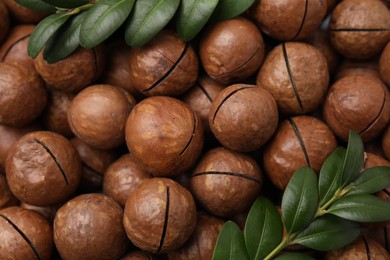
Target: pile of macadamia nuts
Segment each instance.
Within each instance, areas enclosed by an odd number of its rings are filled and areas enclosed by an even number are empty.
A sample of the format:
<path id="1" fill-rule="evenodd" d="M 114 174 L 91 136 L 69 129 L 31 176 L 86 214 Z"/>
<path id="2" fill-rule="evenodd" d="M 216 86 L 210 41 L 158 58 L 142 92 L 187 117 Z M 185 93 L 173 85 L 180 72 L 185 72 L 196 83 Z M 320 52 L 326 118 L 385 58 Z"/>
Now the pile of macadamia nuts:
<path id="1" fill-rule="evenodd" d="M 26 9 L 12 0 L 0 0 L 0 259 L 170 259 L 211 260 L 215 243 L 224 221 L 233 219 L 243 227 L 248 210 L 257 197 L 264 196 L 280 206 L 282 193 L 295 170 L 303 166 L 310 166 L 318 173 L 327 156 L 338 146 L 346 144 L 349 130 L 357 131 L 366 145 L 366 168 L 381 165 L 390 166 L 390 17 L 389 0 L 256 0 L 253 6 L 239 17 L 207 25 L 193 42 L 184 42 L 174 30 L 174 24 L 167 27 L 141 48 L 129 48 L 122 38 L 113 38 L 93 49 L 80 48 L 69 57 L 55 64 L 48 64 L 41 54 L 34 60 L 27 55 L 28 40 L 37 23 L 49 14 Z M 388 234 L 390 222 L 364 225 L 362 237 L 346 248 L 327 253 L 293 247 L 289 249 L 328 259 L 351 259 L 359 254 L 360 259 L 390 259 Z M 390 187 L 377 195 L 390 201 Z"/>

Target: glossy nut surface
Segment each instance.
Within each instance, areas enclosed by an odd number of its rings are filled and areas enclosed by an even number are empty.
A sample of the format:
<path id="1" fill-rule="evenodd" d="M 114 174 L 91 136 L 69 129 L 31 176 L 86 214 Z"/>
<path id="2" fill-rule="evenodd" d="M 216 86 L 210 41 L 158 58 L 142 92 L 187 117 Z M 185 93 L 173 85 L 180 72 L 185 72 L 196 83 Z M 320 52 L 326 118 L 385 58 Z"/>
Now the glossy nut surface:
<path id="1" fill-rule="evenodd" d="M 0 47 L 0 61 L 4 62 L 5 61 L 9 60 L 22 61 L 28 63 L 34 67 L 33 59 L 28 55 L 27 50 L 28 43 L 31 34 L 35 27 L 34 25 L 18 25 L 14 27 L 13 26 L 4 42 Z"/>
<path id="2" fill-rule="evenodd" d="M 382 53 L 380 57 L 379 68 L 381 78 L 385 84 L 389 87 L 390 87 L 390 43 L 388 43 Z"/>

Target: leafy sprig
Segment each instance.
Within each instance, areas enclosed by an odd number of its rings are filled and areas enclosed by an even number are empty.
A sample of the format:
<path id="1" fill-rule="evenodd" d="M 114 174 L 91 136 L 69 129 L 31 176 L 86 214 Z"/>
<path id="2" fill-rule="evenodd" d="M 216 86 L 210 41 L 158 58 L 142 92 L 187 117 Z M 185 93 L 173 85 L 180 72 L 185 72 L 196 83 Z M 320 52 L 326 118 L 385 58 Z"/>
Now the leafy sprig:
<path id="1" fill-rule="evenodd" d="M 316 173 L 309 167 L 300 168 L 294 174 L 284 192 L 281 205 L 282 218 L 279 214 L 275 206 L 266 198 L 259 197 L 252 206 L 247 217 L 244 235 L 238 225 L 231 221 L 225 223 L 219 235 L 214 251 L 213 260 L 240 259 L 256 260 L 261 259 L 314 259 L 306 255 L 293 253 L 279 254 L 285 247 L 294 244 L 299 244 L 315 250 L 328 251 L 343 247 L 355 240 L 360 233 L 360 225 L 356 222 L 367 222 L 384 221 L 390 219 L 390 203 L 378 198 L 372 194 L 385 188 L 390 185 L 390 167 L 380 166 L 367 169 L 361 172 L 364 162 L 364 147 L 360 137 L 355 131 L 350 131 L 347 149 L 340 147 L 334 150 L 324 163 L 317 178 Z"/>
<path id="2" fill-rule="evenodd" d="M 149 41 L 173 19 L 175 19 L 177 32 L 184 40 L 189 41 L 197 35 L 210 19 L 216 21 L 232 18 L 239 15 L 249 8 L 255 0 L 245 0 L 241 1 L 227 0 L 106 0 L 15 0 L 20 4 L 28 8 L 40 11 L 54 12 L 39 23 L 31 35 L 28 47 L 28 54 L 35 59 L 44 48 L 43 57 L 50 63 L 55 63 L 72 54 L 79 45 L 86 48 L 92 48 L 102 43 L 123 25 L 125 31 L 124 36 L 126 43 L 132 47 L 140 47 Z"/>

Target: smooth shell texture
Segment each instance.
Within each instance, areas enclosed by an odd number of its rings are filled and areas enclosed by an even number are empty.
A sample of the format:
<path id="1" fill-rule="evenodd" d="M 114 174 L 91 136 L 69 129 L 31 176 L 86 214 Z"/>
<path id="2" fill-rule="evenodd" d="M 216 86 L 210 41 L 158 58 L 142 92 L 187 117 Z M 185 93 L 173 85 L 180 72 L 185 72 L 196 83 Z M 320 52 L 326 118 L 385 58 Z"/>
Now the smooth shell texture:
<path id="1" fill-rule="evenodd" d="M 128 246 L 128 242 L 122 222 L 123 214 L 122 208 L 113 199 L 101 194 L 83 194 L 69 201 L 58 210 L 54 222 L 54 241 L 62 259 L 118 259 L 126 250 Z"/>
<path id="2" fill-rule="evenodd" d="M 236 84 L 226 88 L 220 92 L 216 99 L 212 103 L 209 114 L 209 124 L 213 133 L 220 143 L 226 147 L 237 151 L 244 152 L 252 151 L 262 146 L 267 141 L 268 141 L 277 128 L 278 120 L 278 111 L 276 103 L 271 94 L 267 91 L 254 85 Z"/>
<path id="3" fill-rule="evenodd" d="M 3 0 L 4 4 L 7 6 L 10 16 L 20 23 L 29 24 L 33 24 L 37 23 L 47 16 L 48 16 L 49 13 L 45 12 L 40 12 L 29 9 L 21 5 L 14 0 Z"/>
<path id="4" fill-rule="evenodd" d="M 146 170 L 156 176 L 174 176 L 182 173 L 191 167 L 196 161 L 203 147 L 203 128 L 199 116 L 195 113 L 185 104 L 177 99 L 161 96 L 156 96 L 145 99 L 136 105 L 130 114 L 126 124 L 126 140 L 127 146 L 133 155 L 143 166 Z"/>
<path id="5" fill-rule="evenodd" d="M 6 208 L 12 206 L 16 206 L 18 203 L 17 199 L 14 196 L 10 190 L 5 176 L 6 175 L 0 174 L 0 209 Z"/>
<path id="6" fill-rule="evenodd" d="M 235 152 L 225 148 L 220 147 L 211 150 L 202 157 L 191 175 L 190 184 L 190 189 L 195 197 L 205 209 L 214 215 L 223 217 L 232 216 L 242 212 L 248 209 L 259 194 L 262 184 L 262 174 L 260 169 L 256 162 L 249 156 Z"/>
<path id="7" fill-rule="evenodd" d="M 285 114 L 305 114 L 314 110 L 321 105 L 327 93 L 329 81 L 329 75 L 327 61 L 321 52 L 317 49 L 308 44 L 291 42 L 292 43 L 284 43 L 274 48 L 268 55 L 257 77 L 257 85 L 265 89 L 271 93 L 275 99 L 281 112 Z"/>
<path id="8" fill-rule="evenodd" d="M 382 53 L 380 57 L 379 68 L 381 78 L 385 84 L 389 87 L 390 87 L 390 41 L 386 46 Z"/>
<path id="9" fill-rule="evenodd" d="M 252 22 L 242 17 L 232 19 L 223 21 L 213 25 L 204 33 L 201 40 L 199 53 L 203 67 L 209 76 L 220 83 L 227 84 L 239 81 L 247 78 L 256 72 L 262 63 L 264 58 L 264 44 L 262 36 L 260 32 Z"/>
<path id="10" fill-rule="evenodd" d="M 153 253 L 162 253 L 174 250 L 182 246 L 192 233 L 196 226 L 196 208 L 194 200 L 190 192 L 177 183 L 170 179 L 162 178 L 151 178 L 142 183 L 129 198 L 126 204 L 123 222 L 129 239 L 138 247 L 145 251 Z"/>
<path id="11" fill-rule="evenodd" d="M 52 132 L 44 131 L 30 133 L 19 139 L 12 147 L 8 154 L 6 165 L 6 176 L 11 190 L 18 199 L 29 204 L 40 206 L 47 206 L 59 203 L 68 198 L 75 190 L 78 186 L 81 174 L 81 164 L 76 150 L 68 140 L 60 135 Z"/>

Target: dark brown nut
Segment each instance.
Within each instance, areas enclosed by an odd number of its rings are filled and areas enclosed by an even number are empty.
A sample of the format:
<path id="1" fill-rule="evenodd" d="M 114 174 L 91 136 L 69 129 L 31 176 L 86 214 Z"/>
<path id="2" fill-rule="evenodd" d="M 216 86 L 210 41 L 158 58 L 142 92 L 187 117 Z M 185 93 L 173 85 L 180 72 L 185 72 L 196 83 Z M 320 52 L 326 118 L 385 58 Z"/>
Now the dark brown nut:
<path id="1" fill-rule="evenodd" d="M 317 49 L 308 44 L 295 42 L 280 44 L 270 52 L 267 57 L 257 76 L 257 85 L 269 91 L 275 99 L 281 112 L 285 114 L 304 114 L 313 111 L 321 105 L 326 95 L 329 84 L 329 75 L 327 62 L 323 54 Z"/>
<path id="2" fill-rule="evenodd" d="M 346 59 L 343 62 L 338 68 L 334 80 L 335 81 L 343 77 L 350 76 L 363 76 L 374 77 L 379 79 L 380 78 L 378 61 L 377 59 L 360 61 Z"/>
<path id="3" fill-rule="evenodd" d="M 21 201 L 36 206 L 48 206 L 60 203 L 69 197 L 76 189 L 80 180 L 81 170 L 81 164 L 76 150 L 68 140 L 60 135 L 53 132 L 43 131 L 38 131 L 27 134 L 18 140 L 9 151 L 6 163 L 6 175 L 9 186 L 13 194 Z"/>
<path id="4" fill-rule="evenodd" d="M 76 149 L 78 153 L 81 160 L 82 166 L 82 173 L 79 188 L 79 190 L 90 193 L 90 192 L 94 192 L 101 191 L 103 180 L 103 176 L 108 167 L 117 159 L 116 151 L 112 150 L 104 149 L 106 150 L 98 149 L 89 145 L 77 137 L 72 139 L 71 138 L 71 142 Z"/>
<path id="5" fill-rule="evenodd" d="M 211 132 L 209 124 L 209 113 L 211 105 L 213 101 L 217 96 L 220 91 L 227 86 L 221 84 L 207 76 L 201 76 L 198 80 L 194 86 L 182 97 L 182 101 L 184 101 L 192 110 L 198 114 L 201 120 L 206 133 L 210 133 Z"/>
<path id="6" fill-rule="evenodd" d="M 382 53 L 380 57 L 379 65 L 379 69 L 381 78 L 385 84 L 389 87 L 390 87 L 390 41 L 386 46 Z"/>
<path id="7" fill-rule="evenodd" d="M 52 131 L 60 134 L 66 137 L 72 137 L 73 133 L 69 125 L 67 117 L 67 113 L 73 99 L 75 95 L 73 93 L 69 93 L 58 91 L 49 91 L 48 102 L 46 107 L 41 117 L 41 120 L 46 130 Z"/>
<path id="8" fill-rule="evenodd" d="M 94 85 L 85 89 L 77 94 L 68 110 L 68 122 L 74 134 L 83 141 L 97 148 L 104 149 L 111 149 L 119 146 L 125 142 L 125 126 L 128 115 L 136 103 L 133 97 L 127 92 L 121 88 L 109 85 Z"/>
<path id="9" fill-rule="evenodd" d="M 384 3 L 379 0 L 344 0 L 338 4 L 332 13 L 331 20 L 329 26 L 331 33 L 331 41 L 336 50 L 337 50 L 346 57 L 356 59 L 368 59 L 381 52 L 381 51 L 390 39 L 390 12 Z"/>
<path id="10" fill-rule="evenodd" d="M 363 141 L 369 141 L 377 137 L 386 126 L 390 118 L 390 107 L 389 92 L 386 86 L 380 80 L 373 77 L 361 76 L 348 76 L 340 79 L 333 84 L 330 89 L 326 98 L 324 106 L 324 119 L 337 136 L 344 140 L 348 139 L 349 130 L 354 130 L 360 134 Z"/>
<path id="11" fill-rule="evenodd" d="M 3 0 L 4 4 L 7 6 L 10 16 L 20 23 L 29 24 L 33 24 L 37 23 L 50 14 L 46 12 L 40 12 L 29 9 L 21 5 L 14 0 Z"/>
<path id="12" fill-rule="evenodd" d="M 209 118 L 209 122 L 212 132 L 221 144 L 230 149 L 242 152 L 252 151 L 261 147 L 265 142 L 269 140 L 277 128 L 278 122 L 278 111 L 276 103 L 271 94 L 267 91 L 254 85 L 236 84 L 228 87 L 221 91 L 217 97 L 213 102 L 210 109 Z"/>
<path id="13" fill-rule="evenodd" d="M 155 259 L 153 257 L 150 253 L 141 251 L 133 251 L 129 253 L 128 253 L 120 258 L 120 260 L 151 260 Z"/>
<path id="14" fill-rule="evenodd" d="M 103 189 L 104 194 L 108 195 L 116 201 L 123 207 L 125 206 L 126 202 L 129 197 L 134 191 L 144 180 L 152 177 L 149 173 L 145 172 L 131 154 L 126 154 L 110 165 L 110 166 L 104 174 Z"/>
<path id="15" fill-rule="evenodd" d="M 42 113 L 47 101 L 47 92 L 41 79 L 34 69 L 34 68 L 24 63 L 14 61 L 0 62 L 0 124 L 18 127 L 22 127 L 28 125 Z"/>
<path id="16" fill-rule="evenodd" d="M 37 124 L 32 124 L 28 126 L 21 128 L 16 128 L 3 125 L 0 124 L 0 166 L 5 167 L 5 164 L 8 152 L 14 143 L 20 138 L 24 135 L 30 132 L 41 130 L 41 127 Z"/>
<path id="17" fill-rule="evenodd" d="M 183 93 L 191 87 L 195 82 L 198 76 L 199 64 L 195 53 L 190 44 L 184 41 L 174 32 L 164 30 L 155 36 L 151 41 L 141 48 L 135 48 L 130 51 L 130 82 L 138 91 L 147 96 L 163 95 L 172 96 L 177 96 Z"/>
<path id="18" fill-rule="evenodd" d="M 3 41 L 7 34 L 10 27 L 10 21 L 7 8 L 5 4 L 2 2 L 0 2 L 0 43 Z"/>
<path id="19" fill-rule="evenodd" d="M 33 60 L 29 55 L 28 57 L 27 48 L 31 33 L 35 29 L 35 25 L 17 25 L 12 28 L 9 33 L 6 39 L 0 48 L 0 61 L 3 62 L 9 60 L 22 61 L 34 66 Z"/>
<path id="20" fill-rule="evenodd" d="M 377 241 L 388 253 L 390 249 L 390 242 L 388 239 L 388 235 L 390 231 L 390 223 L 389 223 L 384 226 L 380 227 L 375 227 L 363 228 L 362 231 L 362 235 L 363 235 L 368 239 Z"/>
<path id="21" fill-rule="evenodd" d="M 277 1 L 271 0 L 257 0 L 251 10 L 251 15 L 260 27 L 261 31 L 273 38 L 282 41 L 288 41 L 301 40 L 307 37 L 319 27 L 327 11 L 327 0 L 321 0 L 311 1 L 281 0 Z"/>
<path id="22" fill-rule="evenodd" d="M 0 210 L 0 255 L 0 259 L 36 259 L 49 260 L 51 256 L 54 247 L 53 242 L 52 228 L 48 221 L 39 214 L 33 211 L 19 207 L 11 207 L 6 209 Z"/>
<path id="23" fill-rule="evenodd" d="M 366 169 L 371 168 L 377 166 L 390 166 L 390 162 L 384 158 L 380 156 L 367 152 L 365 154 L 365 163 L 363 167 L 363 169 Z"/>
<path id="24" fill-rule="evenodd" d="M 326 124 L 317 118 L 306 116 L 296 116 L 283 121 L 269 145 L 264 152 L 263 159 L 264 167 L 269 178 L 277 188 L 284 190 L 293 174 L 297 169 L 304 166 L 308 166 L 312 168 L 318 173 L 323 163 L 330 153 L 336 148 L 337 144 L 334 134 Z"/>
<path id="25" fill-rule="evenodd" d="M 122 41 L 118 41 L 111 44 L 107 46 L 106 50 L 107 56 L 106 68 L 103 75 L 103 78 L 101 79 L 102 83 L 117 86 L 122 88 L 129 92 L 136 100 L 140 100 L 144 98 L 144 95 L 137 90 L 133 85 L 131 79 L 131 67 L 130 62 L 131 52 L 131 48 Z"/>
<path id="26" fill-rule="evenodd" d="M 49 206 L 43 207 L 39 206 L 35 206 L 22 202 L 21 204 L 20 202 L 20 207 L 24 208 L 25 209 L 31 210 L 36 212 L 43 216 L 43 217 L 51 223 L 53 223 L 55 216 L 56 213 L 59 207 L 57 206 Z"/>
<path id="27" fill-rule="evenodd" d="M 327 12 L 328 14 L 331 10 L 332 12 L 332 10 L 338 1 L 339 0 L 328 0 L 326 1 L 327 3 Z"/>
<path id="28" fill-rule="evenodd" d="M 390 126 L 388 126 L 385 131 L 382 137 L 382 148 L 384 153 L 386 157 L 386 158 L 390 160 Z"/>
<path id="29" fill-rule="evenodd" d="M 205 260 L 212 259 L 214 248 L 219 234 L 224 222 L 223 220 L 203 213 L 198 213 L 197 222 L 196 228 L 192 235 L 188 240 L 182 247 L 177 250 L 168 253 L 169 259 L 180 260 L 196 260 L 203 259 Z"/>
<path id="30" fill-rule="evenodd" d="M 192 174 L 190 182 L 190 188 L 194 196 L 206 210 L 214 215 L 223 217 L 232 216 L 242 212 L 248 209 L 259 194 L 262 184 L 262 174 L 260 169 L 256 162 L 249 156 L 235 152 L 225 148 L 220 147 L 211 150 L 202 157 Z"/>
<path id="31" fill-rule="evenodd" d="M 242 17 L 232 19 L 223 21 L 213 25 L 204 34 L 200 43 L 200 58 L 204 68 L 208 75 L 215 80 L 224 84 L 228 84 L 246 79 L 257 71 L 263 61 L 265 53 L 265 47 L 261 33 L 252 22 Z"/>
<path id="32" fill-rule="evenodd" d="M 174 98 L 161 96 L 156 96 L 145 99 L 136 105 L 129 116 L 126 125 L 126 141 L 128 149 L 147 171 L 158 177 L 170 177 L 178 175 L 184 172 L 194 165 L 201 152 L 203 145 L 204 133 L 202 125 L 198 115 L 194 112 L 184 103 Z"/>
<path id="33" fill-rule="evenodd" d="M 382 260 L 390 259 L 389 253 L 375 240 L 364 237 L 359 237 L 355 242 L 343 248 L 336 250 L 328 252 L 325 256 L 325 260 L 348 260 L 352 259 L 356 260 L 377 259 L 384 259 Z"/>
<path id="34" fill-rule="evenodd" d="M 6 175 L 0 174 L 0 209 L 7 208 L 12 206 L 16 206 L 18 203 L 18 201 L 14 196 L 10 190 L 5 176 Z"/>
<path id="35" fill-rule="evenodd" d="M 54 241 L 58 251 L 62 259 L 117 259 L 126 252 L 129 243 L 122 223 L 123 215 L 123 210 L 114 200 L 104 195 L 92 193 L 78 196 L 69 201 L 57 211 L 54 221 L 53 230 L 54 228 Z"/>
<path id="36" fill-rule="evenodd" d="M 44 60 L 42 52 L 34 60 L 34 64 L 36 69 L 46 83 L 48 87 L 57 90 L 67 92 L 77 92 L 91 84 L 101 75 L 105 64 L 105 56 L 103 47 L 99 45 L 98 47 L 91 49 L 78 48 L 73 54 L 58 62 L 53 64 L 49 64 Z"/>
<path id="37" fill-rule="evenodd" d="M 177 183 L 170 179 L 164 178 L 151 178 L 141 183 L 128 199 L 126 203 L 123 221 L 127 235 L 134 245 L 145 251 L 153 253 L 162 253 L 174 250 L 182 246 L 187 240 L 193 232 L 196 226 L 196 219 L 197 219 L 195 202 L 190 192 Z"/>

